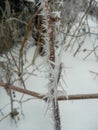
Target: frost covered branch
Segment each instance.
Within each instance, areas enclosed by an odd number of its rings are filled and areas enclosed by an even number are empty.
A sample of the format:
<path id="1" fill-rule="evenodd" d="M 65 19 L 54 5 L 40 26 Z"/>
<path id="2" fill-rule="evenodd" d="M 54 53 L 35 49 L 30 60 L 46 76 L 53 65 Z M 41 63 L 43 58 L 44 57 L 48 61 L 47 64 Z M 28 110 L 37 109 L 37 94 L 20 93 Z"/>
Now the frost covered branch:
<path id="1" fill-rule="evenodd" d="M 0 87 L 2 87 L 6 89 L 9 89 L 14 90 L 18 92 L 23 93 L 27 95 L 35 97 L 39 99 L 41 99 L 47 101 L 47 98 L 45 98 L 46 96 L 47 95 L 43 94 L 32 91 L 18 87 L 17 87 L 13 85 L 1 82 L 0 83 Z M 90 99 L 97 99 L 98 97 L 98 93 L 93 93 L 95 94 L 80 94 L 72 95 L 68 95 L 68 99 L 66 96 L 66 95 L 63 94 L 63 97 L 62 95 L 57 98 L 59 102 L 60 101 L 68 100 L 66 101 L 71 100 L 75 100 Z"/>

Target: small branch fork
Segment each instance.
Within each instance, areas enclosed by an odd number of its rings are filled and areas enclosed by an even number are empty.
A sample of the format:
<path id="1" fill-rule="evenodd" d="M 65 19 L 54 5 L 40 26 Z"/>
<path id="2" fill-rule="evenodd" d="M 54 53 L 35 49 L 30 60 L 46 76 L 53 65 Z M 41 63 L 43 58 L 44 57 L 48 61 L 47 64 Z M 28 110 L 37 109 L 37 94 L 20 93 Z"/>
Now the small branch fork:
<path id="1" fill-rule="evenodd" d="M 41 99 L 46 101 L 48 99 L 44 98 L 47 96 L 45 94 L 41 94 L 36 92 L 21 88 L 18 87 L 7 83 L 0 82 L 0 87 L 2 87 L 6 89 L 10 89 L 18 92 L 26 94 L 30 96 L 37 97 L 35 98 Z M 59 96 L 58 99 L 58 101 L 61 101 L 68 100 L 66 101 L 71 100 L 76 100 L 91 99 L 97 99 L 98 97 L 98 93 L 93 93 L 95 94 L 82 94 L 72 95 L 68 95 L 68 97 L 67 99 L 65 94 L 65 96 L 63 95 L 64 96 Z"/>

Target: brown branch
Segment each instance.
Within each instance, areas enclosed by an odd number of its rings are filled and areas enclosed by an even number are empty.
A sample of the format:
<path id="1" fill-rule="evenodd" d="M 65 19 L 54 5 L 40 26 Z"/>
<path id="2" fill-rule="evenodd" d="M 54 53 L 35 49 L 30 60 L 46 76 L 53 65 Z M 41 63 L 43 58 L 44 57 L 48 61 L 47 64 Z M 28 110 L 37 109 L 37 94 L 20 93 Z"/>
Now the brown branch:
<path id="1" fill-rule="evenodd" d="M 4 87 L 6 89 L 11 89 L 16 91 L 22 93 L 32 96 L 33 96 L 39 99 L 41 99 L 46 95 L 42 95 L 39 93 L 28 90 L 18 87 L 17 87 L 13 85 L 1 82 L 0 83 L 0 87 Z"/>
<path id="2" fill-rule="evenodd" d="M 42 9 L 38 9 L 36 13 L 32 16 L 28 24 L 27 25 L 24 38 L 21 44 L 20 53 L 20 58 L 23 54 L 21 53 L 23 53 L 23 49 L 25 45 L 28 38 L 29 33 L 32 28 L 32 23 L 34 26 L 34 21 L 33 23 L 35 16 L 36 18 L 37 13 L 38 15 Z"/>
<path id="3" fill-rule="evenodd" d="M 93 93 L 95 94 L 82 94 L 72 95 L 68 95 L 68 98 L 67 98 L 64 96 L 62 96 L 58 97 L 59 102 L 60 101 L 65 100 L 77 100 L 90 99 L 97 99 L 98 97 L 98 93 Z"/>
<path id="4" fill-rule="evenodd" d="M 54 37 L 55 39 L 54 32 L 54 22 L 52 18 L 52 10 L 51 12 L 50 6 L 48 2 L 48 1 L 45 0 L 45 6 L 48 23 L 48 27 L 49 33 L 48 31 L 49 43 L 49 48 L 50 46 L 49 50 L 50 48 L 49 60 L 52 62 L 50 63 L 52 68 L 53 70 L 55 67 L 54 63 L 55 61 L 55 56 L 54 41 Z M 54 124 L 55 130 L 61 130 L 61 124 L 60 117 L 59 106 L 57 98 L 52 98 L 54 99 L 52 101 L 52 105 L 54 120 Z M 52 88 L 50 91 L 51 95 L 54 97 L 55 93 L 55 88 Z M 51 81 L 51 83 L 54 83 L 53 79 L 54 80 L 53 78 Z M 50 73 L 50 78 L 52 75 L 52 73 Z"/>
<path id="5" fill-rule="evenodd" d="M 22 93 L 35 97 L 39 99 L 41 99 L 45 100 L 44 96 L 45 97 L 47 96 L 44 94 L 42 94 L 32 91 L 17 87 L 13 85 L 1 82 L 0 83 L 0 87 L 2 87 L 6 89 L 11 89 L 16 91 Z M 89 99 L 97 99 L 98 97 L 98 93 L 93 93 L 95 94 L 82 94 L 72 95 L 68 95 L 68 99 L 66 96 L 59 96 L 58 99 L 59 101 L 68 100 L 76 100 Z"/>
<path id="6" fill-rule="evenodd" d="M 34 27 L 34 23 L 35 17 L 39 14 L 42 9 L 38 9 L 36 12 L 31 18 L 27 25 L 25 33 L 24 38 L 21 44 L 21 46 L 19 52 L 19 68 L 21 71 L 23 64 L 22 66 L 23 58 L 23 51 L 26 43 L 28 39 L 28 37 L 30 33 L 31 29 L 35 28 Z"/>
<path id="7" fill-rule="evenodd" d="M 52 68 L 54 68 L 54 64 L 52 64 L 56 61 L 55 60 L 55 55 L 54 42 L 54 36 L 55 38 L 54 33 L 54 21 L 52 17 L 52 15 L 50 9 L 50 5 L 49 7 L 48 2 L 45 3 L 45 4 L 47 12 L 48 26 L 49 31 L 50 29 L 49 35 L 49 39 L 50 53 L 49 60 L 53 62 L 53 63 L 52 62 L 51 64 Z"/>

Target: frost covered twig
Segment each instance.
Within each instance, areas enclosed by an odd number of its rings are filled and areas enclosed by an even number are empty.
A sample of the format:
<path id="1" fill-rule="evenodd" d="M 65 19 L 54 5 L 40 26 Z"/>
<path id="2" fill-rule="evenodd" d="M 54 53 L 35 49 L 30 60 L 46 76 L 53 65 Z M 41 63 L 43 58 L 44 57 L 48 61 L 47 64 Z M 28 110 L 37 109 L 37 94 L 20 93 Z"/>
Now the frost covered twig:
<path id="1" fill-rule="evenodd" d="M 84 60 L 90 56 L 98 47 L 98 45 L 97 45 L 93 48 L 94 49 L 90 51 L 83 59 Z"/>
<path id="2" fill-rule="evenodd" d="M 26 29 L 24 38 L 21 44 L 21 47 L 19 53 L 19 63 L 20 73 L 22 71 L 23 63 L 23 51 L 26 43 L 31 30 L 32 27 L 33 29 L 34 23 L 34 19 L 36 16 L 42 9 L 41 8 L 36 11 L 36 12 L 31 18 L 27 25 L 27 28 Z"/>
<path id="3" fill-rule="evenodd" d="M 48 25 L 48 31 L 49 29 L 48 34 L 49 43 L 48 41 L 49 47 L 49 52 L 50 50 L 49 54 L 50 52 L 49 56 L 50 64 L 49 62 L 50 66 L 49 64 L 51 70 L 50 75 L 51 80 L 50 81 L 51 87 L 49 87 L 49 92 L 51 96 L 50 98 L 51 98 L 50 100 L 52 105 L 54 120 L 54 126 L 55 128 L 53 129 L 57 130 L 61 130 L 61 124 L 60 119 L 59 106 L 57 98 L 57 82 L 56 84 L 54 80 L 54 76 L 52 72 L 54 72 L 55 68 L 55 56 L 54 41 L 54 37 L 55 39 L 54 32 L 54 22 L 52 14 L 49 3 L 45 0 L 44 1 L 44 6 L 45 4 L 44 11 L 45 9 Z M 59 80 L 58 78 L 57 80 Z"/>
<path id="4" fill-rule="evenodd" d="M 19 113 L 15 108 L 14 110 L 6 115 L 1 119 L 0 118 L 0 122 L 7 118 L 9 115 L 15 122 L 16 124 L 16 120 L 15 117 L 19 115 Z"/>
<path id="5" fill-rule="evenodd" d="M 83 24 L 83 22 L 86 18 L 91 7 L 93 0 L 90 0 L 89 5 L 84 14 L 81 18 L 81 19 L 78 26 L 76 28 L 73 34 L 73 35 L 77 35 L 79 31 L 80 26 L 84 25 Z M 71 38 L 67 45 L 65 49 L 66 52 L 70 46 L 73 39 L 74 38 Z M 72 49 L 74 45 L 74 41 L 73 44 L 71 48 Z"/>

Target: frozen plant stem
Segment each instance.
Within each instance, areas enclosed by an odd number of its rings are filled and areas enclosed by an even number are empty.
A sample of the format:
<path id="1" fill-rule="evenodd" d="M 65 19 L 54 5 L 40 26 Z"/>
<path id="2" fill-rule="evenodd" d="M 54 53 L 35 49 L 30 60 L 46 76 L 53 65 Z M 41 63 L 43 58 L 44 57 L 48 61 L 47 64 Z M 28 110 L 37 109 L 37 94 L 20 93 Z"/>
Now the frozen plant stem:
<path id="1" fill-rule="evenodd" d="M 48 30 L 50 30 L 48 34 L 49 42 L 49 44 L 48 42 L 50 49 L 49 47 L 50 52 L 49 57 L 50 63 L 50 67 L 52 70 L 53 72 L 55 68 L 55 63 L 54 65 L 55 61 L 55 56 L 54 41 L 54 23 L 53 18 L 50 7 L 49 2 L 48 4 L 47 0 L 44 0 L 44 2 L 45 8 L 44 6 L 46 13 L 46 14 L 48 25 Z M 52 77 L 51 83 L 52 85 L 52 89 L 51 87 L 50 91 L 52 98 L 52 102 L 51 100 L 52 105 L 54 120 L 54 126 L 55 128 L 53 129 L 57 130 L 61 130 L 61 124 L 60 119 L 59 106 L 57 98 L 57 95 L 55 95 L 55 91 L 57 91 L 57 86 L 55 84 L 53 77 L 54 77 L 52 72 L 51 74 L 50 72 L 50 77 Z"/>

